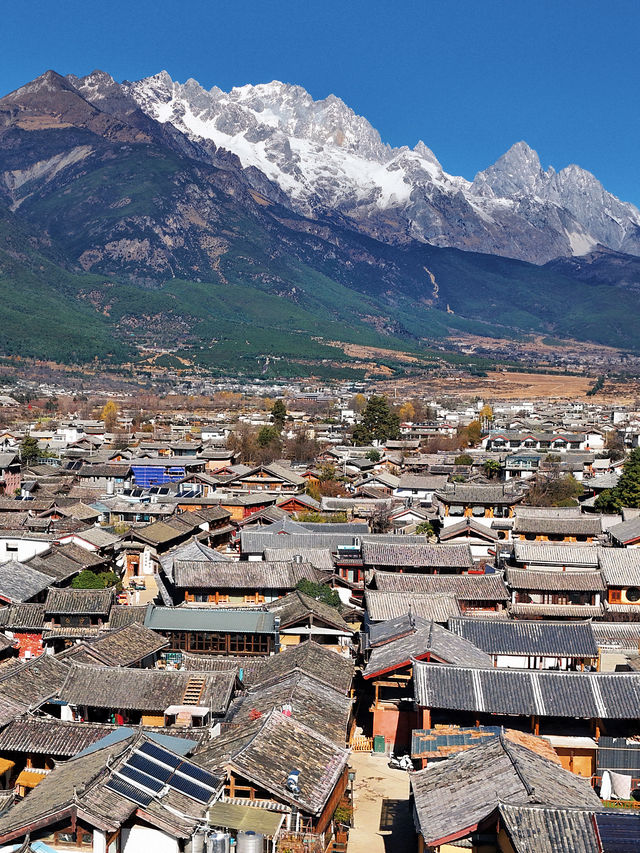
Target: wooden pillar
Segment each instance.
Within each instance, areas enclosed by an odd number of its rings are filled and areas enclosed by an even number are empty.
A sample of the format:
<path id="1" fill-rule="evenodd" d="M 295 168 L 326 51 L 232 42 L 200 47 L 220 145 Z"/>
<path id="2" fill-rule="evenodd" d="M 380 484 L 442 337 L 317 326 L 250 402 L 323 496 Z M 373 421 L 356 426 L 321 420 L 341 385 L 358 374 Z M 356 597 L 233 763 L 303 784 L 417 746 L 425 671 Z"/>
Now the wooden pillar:
<path id="1" fill-rule="evenodd" d="M 431 729 L 431 708 L 424 708 L 422 713 L 423 717 L 422 724 L 423 728 L 427 729 Z"/>

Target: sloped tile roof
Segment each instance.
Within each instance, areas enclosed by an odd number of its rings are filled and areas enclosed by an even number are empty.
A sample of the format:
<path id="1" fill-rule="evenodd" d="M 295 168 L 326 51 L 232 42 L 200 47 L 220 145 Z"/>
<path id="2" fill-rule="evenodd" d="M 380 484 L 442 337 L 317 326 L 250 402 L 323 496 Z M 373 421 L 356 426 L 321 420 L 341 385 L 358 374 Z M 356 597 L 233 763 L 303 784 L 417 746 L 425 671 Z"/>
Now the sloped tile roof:
<path id="1" fill-rule="evenodd" d="M 414 794 L 415 810 L 419 830 L 428 846 L 437 846 L 440 839 L 463 837 L 494 812 L 500 802 L 520 804 L 540 801 L 566 806 L 600 807 L 599 799 L 587 781 L 530 750 L 500 737 L 411 775 L 411 786 Z"/>

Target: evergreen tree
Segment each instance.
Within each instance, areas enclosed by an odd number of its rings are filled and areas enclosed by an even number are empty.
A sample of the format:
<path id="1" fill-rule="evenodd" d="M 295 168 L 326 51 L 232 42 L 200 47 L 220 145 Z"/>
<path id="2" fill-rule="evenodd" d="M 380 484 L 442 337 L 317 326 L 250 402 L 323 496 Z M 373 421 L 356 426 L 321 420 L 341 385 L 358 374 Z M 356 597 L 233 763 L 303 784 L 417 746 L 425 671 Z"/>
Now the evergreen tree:
<path id="1" fill-rule="evenodd" d="M 271 418 L 274 425 L 280 432 L 283 429 L 287 413 L 285 405 L 282 400 L 276 400 L 271 410 Z"/>
<path id="2" fill-rule="evenodd" d="M 353 438 L 356 443 L 363 445 L 376 441 L 383 442 L 389 439 L 399 439 L 399 417 L 391 408 L 386 398 L 381 395 L 373 395 L 369 399 L 361 417 L 361 421 L 354 427 Z"/>
<path id="3" fill-rule="evenodd" d="M 257 443 L 262 449 L 271 445 L 279 444 L 280 437 L 279 432 L 275 425 L 273 426 L 268 426 L 264 425 L 259 431 L 257 437 Z"/>
<path id="4" fill-rule="evenodd" d="M 37 439 L 29 435 L 26 435 L 20 445 L 20 459 L 23 465 L 30 465 L 36 463 L 41 455 L 40 452 Z"/>
<path id="5" fill-rule="evenodd" d="M 619 512 L 622 507 L 633 508 L 640 508 L 640 448 L 635 448 L 626 459 L 623 466 L 623 472 L 616 486 L 612 489 L 603 491 L 596 500 L 595 505 L 597 509 L 607 512 Z"/>

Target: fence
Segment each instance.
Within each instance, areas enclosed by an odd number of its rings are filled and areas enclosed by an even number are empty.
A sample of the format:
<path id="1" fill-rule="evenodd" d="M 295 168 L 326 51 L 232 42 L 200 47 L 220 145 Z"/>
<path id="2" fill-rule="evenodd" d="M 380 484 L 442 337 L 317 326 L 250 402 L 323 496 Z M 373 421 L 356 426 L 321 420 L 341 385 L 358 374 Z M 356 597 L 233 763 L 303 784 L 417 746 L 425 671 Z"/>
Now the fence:
<path id="1" fill-rule="evenodd" d="M 350 746 L 353 752 L 371 752 L 373 749 L 373 738 L 362 735 L 353 735 Z"/>

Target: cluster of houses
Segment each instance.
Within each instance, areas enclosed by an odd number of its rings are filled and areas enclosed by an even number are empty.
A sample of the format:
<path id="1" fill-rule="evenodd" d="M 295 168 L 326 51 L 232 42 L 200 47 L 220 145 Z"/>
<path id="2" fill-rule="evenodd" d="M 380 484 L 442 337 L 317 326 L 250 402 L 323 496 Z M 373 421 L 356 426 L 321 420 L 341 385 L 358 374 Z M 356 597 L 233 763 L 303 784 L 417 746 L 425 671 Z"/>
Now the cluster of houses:
<path id="1" fill-rule="evenodd" d="M 354 809 L 352 753 L 409 755 L 415 850 L 548 851 L 640 849 L 640 811 L 633 808 L 640 783 L 640 509 L 607 516 L 596 511 L 595 496 L 616 483 L 624 461 L 606 453 L 612 432 L 632 448 L 634 415 L 555 406 L 541 412 L 505 408 L 483 424 L 483 439 L 466 453 L 428 452 L 425 443 L 478 414 L 435 410 L 433 424 L 403 424 L 401 439 L 370 447 L 352 447 L 340 431 L 308 463 L 241 464 L 221 424 L 111 440 L 99 424 L 69 425 L 44 441 L 49 454 L 35 464 L 20 464 L 20 433 L 6 430 L 0 437 L 0 677 L 0 851 L 88 850 L 97 853 L 260 851 L 266 853 L 344 852 Z M 571 507 L 532 506 L 528 490 L 544 473 L 571 474 L 585 489 Z M 328 469 L 341 486 L 339 496 L 322 495 Z M 621 837 L 631 839 L 629 848 L 611 846 Z"/>

